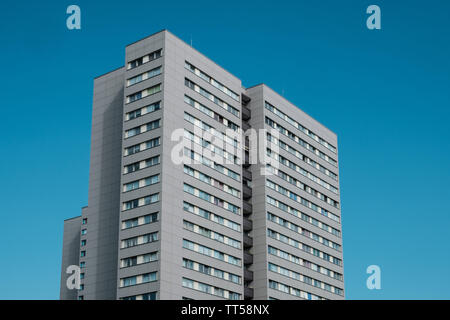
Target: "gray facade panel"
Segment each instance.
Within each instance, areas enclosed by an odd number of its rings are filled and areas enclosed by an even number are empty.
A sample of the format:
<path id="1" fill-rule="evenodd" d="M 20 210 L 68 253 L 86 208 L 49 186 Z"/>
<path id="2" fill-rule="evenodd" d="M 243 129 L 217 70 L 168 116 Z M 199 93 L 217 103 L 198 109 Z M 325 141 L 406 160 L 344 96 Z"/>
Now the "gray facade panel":
<path id="1" fill-rule="evenodd" d="M 67 286 L 67 281 L 70 274 L 66 273 L 67 268 L 72 265 L 79 266 L 80 248 L 81 217 L 77 217 L 63 221 L 64 222 L 63 249 L 62 256 L 61 277 L 60 286 L 60 300 L 77 300 L 77 290 L 74 289 L 70 290 Z"/>

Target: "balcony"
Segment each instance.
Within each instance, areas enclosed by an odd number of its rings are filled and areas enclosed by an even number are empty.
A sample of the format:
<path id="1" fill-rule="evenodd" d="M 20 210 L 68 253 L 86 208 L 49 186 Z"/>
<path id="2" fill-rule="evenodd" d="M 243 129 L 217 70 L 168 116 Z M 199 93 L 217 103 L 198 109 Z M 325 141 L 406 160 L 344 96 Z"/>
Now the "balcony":
<path id="1" fill-rule="evenodd" d="M 252 175 L 251 171 L 247 170 L 248 169 L 244 169 L 242 170 L 243 178 L 245 178 L 247 180 L 252 181 Z"/>
<path id="2" fill-rule="evenodd" d="M 253 288 L 245 287 L 244 287 L 244 299 L 247 299 L 248 300 L 253 298 L 254 293 Z"/>
<path id="3" fill-rule="evenodd" d="M 245 151 L 244 162 L 243 164 L 244 168 L 248 168 L 250 166 L 249 153 L 248 151 Z"/>
<path id="4" fill-rule="evenodd" d="M 253 246 L 253 238 L 244 233 L 243 238 L 244 248 L 249 248 Z"/>
<path id="5" fill-rule="evenodd" d="M 251 214 L 252 214 L 252 205 L 250 204 L 246 201 L 244 201 L 243 204 L 243 210 L 244 214 L 248 215 Z"/>
<path id="6" fill-rule="evenodd" d="M 244 268 L 244 281 L 249 282 L 253 281 L 253 272 L 249 270 L 246 268 Z"/>
<path id="7" fill-rule="evenodd" d="M 247 200 L 252 197 L 252 189 L 246 185 L 244 183 L 243 185 L 243 194 L 244 200 Z"/>
<path id="8" fill-rule="evenodd" d="M 242 106 L 242 118 L 244 121 L 248 121 L 251 117 L 251 113 L 250 109 L 245 106 Z"/>
<path id="9" fill-rule="evenodd" d="M 246 252 L 244 252 L 244 263 L 245 265 L 252 264 L 253 262 L 253 255 L 250 254 Z"/>
<path id="10" fill-rule="evenodd" d="M 252 230 L 252 221 L 245 217 L 243 219 L 243 227 L 244 231 L 248 231 Z"/>
<path id="11" fill-rule="evenodd" d="M 251 98 L 244 94 L 241 94 L 241 98 L 243 106 L 247 106 L 248 104 L 251 100 Z"/>

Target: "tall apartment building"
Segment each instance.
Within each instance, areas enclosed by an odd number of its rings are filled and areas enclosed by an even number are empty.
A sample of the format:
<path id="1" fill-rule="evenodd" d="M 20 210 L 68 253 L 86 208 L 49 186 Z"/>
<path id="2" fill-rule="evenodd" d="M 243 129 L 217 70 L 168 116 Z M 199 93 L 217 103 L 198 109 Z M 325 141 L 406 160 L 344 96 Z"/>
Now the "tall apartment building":
<path id="1" fill-rule="evenodd" d="M 169 32 L 164 30 L 126 47 L 125 66 L 96 78 L 94 84 L 90 172 L 88 206 L 83 208 L 80 217 L 65 220 L 60 299 L 344 299 L 340 200 L 339 193 L 337 136 L 265 85 L 243 88 L 240 80 Z M 240 131 L 259 132 L 264 142 L 262 152 L 270 161 L 250 161 L 255 147 L 254 140 L 239 136 Z M 79 290 L 68 290 L 66 268 L 70 265 L 79 265 L 81 269 L 81 286 Z M 229 150 L 244 150 L 242 156 Z"/>

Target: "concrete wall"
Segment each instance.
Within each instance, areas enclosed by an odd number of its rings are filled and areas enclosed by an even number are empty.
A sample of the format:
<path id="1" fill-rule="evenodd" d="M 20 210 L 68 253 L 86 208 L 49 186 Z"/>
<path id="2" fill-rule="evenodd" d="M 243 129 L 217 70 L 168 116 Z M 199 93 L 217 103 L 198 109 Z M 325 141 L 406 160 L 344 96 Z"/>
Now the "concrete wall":
<path id="1" fill-rule="evenodd" d="M 120 182 L 123 100 L 124 70 L 121 68 L 94 79 L 94 90 L 92 122 L 88 207 L 82 217 L 89 219 L 86 225 L 87 233 L 81 239 L 87 239 L 86 252 L 86 257 L 82 260 L 86 262 L 84 285 L 84 290 L 78 293 L 86 299 L 116 299 L 117 253 L 118 235 Z"/>
<path id="2" fill-rule="evenodd" d="M 80 244 L 80 233 L 81 217 L 73 217 L 75 218 L 68 219 L 64 221 L 63 247 L 62 258 L 61 274 L 60 291 L 60 300 L 77 300 L 77 290 L 69 290 L 66 284 L 67 280 L 70 275 L 66 273 L 67 267 L 74 265 L 79 266 Z"/>

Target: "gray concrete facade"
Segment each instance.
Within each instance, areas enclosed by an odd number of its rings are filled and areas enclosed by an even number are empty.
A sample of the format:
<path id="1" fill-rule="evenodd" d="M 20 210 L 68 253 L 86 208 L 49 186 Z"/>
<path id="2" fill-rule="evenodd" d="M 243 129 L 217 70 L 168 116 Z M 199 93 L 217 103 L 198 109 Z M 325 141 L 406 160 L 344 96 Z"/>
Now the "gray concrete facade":
<path id="1" fill-rule="evenodd" d="M 164 30 L 127 46 L 125 52 L 125 66 L 95 79 L 88 207 L 84 208 L 80 217 L 65 221 L 61 285 L 61 299 L 344 299 L 342 244 L 336 135 L 265 85 L 243 88 L 240 80 L 168 31 Z M 269 176 L 261 174 L 267 164 L 248 162 L 246 153 L 250 147 L 243 139 L 223 138 L 228 132 L 238 133 L 250 129 L 270 131 L 274 126 L 280 134 L 276 136 L 283 148 L 275 149 L 284 160 L 277 166 L 281 172 Z M 73 293 L 65 287 L 67 265 L 84 263 L 83 289 Z M 230 150 L 247 150 L 235 158 Z M 193 155 L 203 161 L 187 163 Z M 283 204 L 275 207 L 268 197 Z M 290 115 L 291 119 L 282 118 L 280 114 Z M 215 153 L 204 151 L 215 147 Z M 275 255 L 273 248 L 283 253 Z M 224 162 L 225 156 L 233 162 Z"/>
<path id="2" fill-rule="evenodd" d="M 119 207 L 121 160 L 122 132 L 123 88 L 124 69 L 120 68 L 94 80 L 94 87 L 92 119 L 90 165 L 88 204 L 82 211 L 79 228 L 80 240 L 77 254 L 79 258 L 79 262 L 82 267 L 81 272 L 84 276 L 80 284 L 85 287 L 77 293 L 79 299 L 115 299 L 117 288 L 116 282 L 117 272 L 117 256 L 119 213 Z M 63 269 L 67 268 L 66 262 L 63 260 Z M 64 247 L 63 252 L 72 250 Z M 68 278 L 63 273 L 62 278 Z M 61 280 L 62 286 L 65 281 Z"/>
<path id="3" fill-rule="evenodd" d="M 64 221 L 63 245 L 62 258 L 61 278 L 60 287 L 60 300 L 76 300 L 78 295 L 77 290 L 69 290 L 66 284 L 68 275 L 67 273 L 67 267 L 71 265 L 79 265 L 80 247 L 81 219 L 81 215 Z"/>

